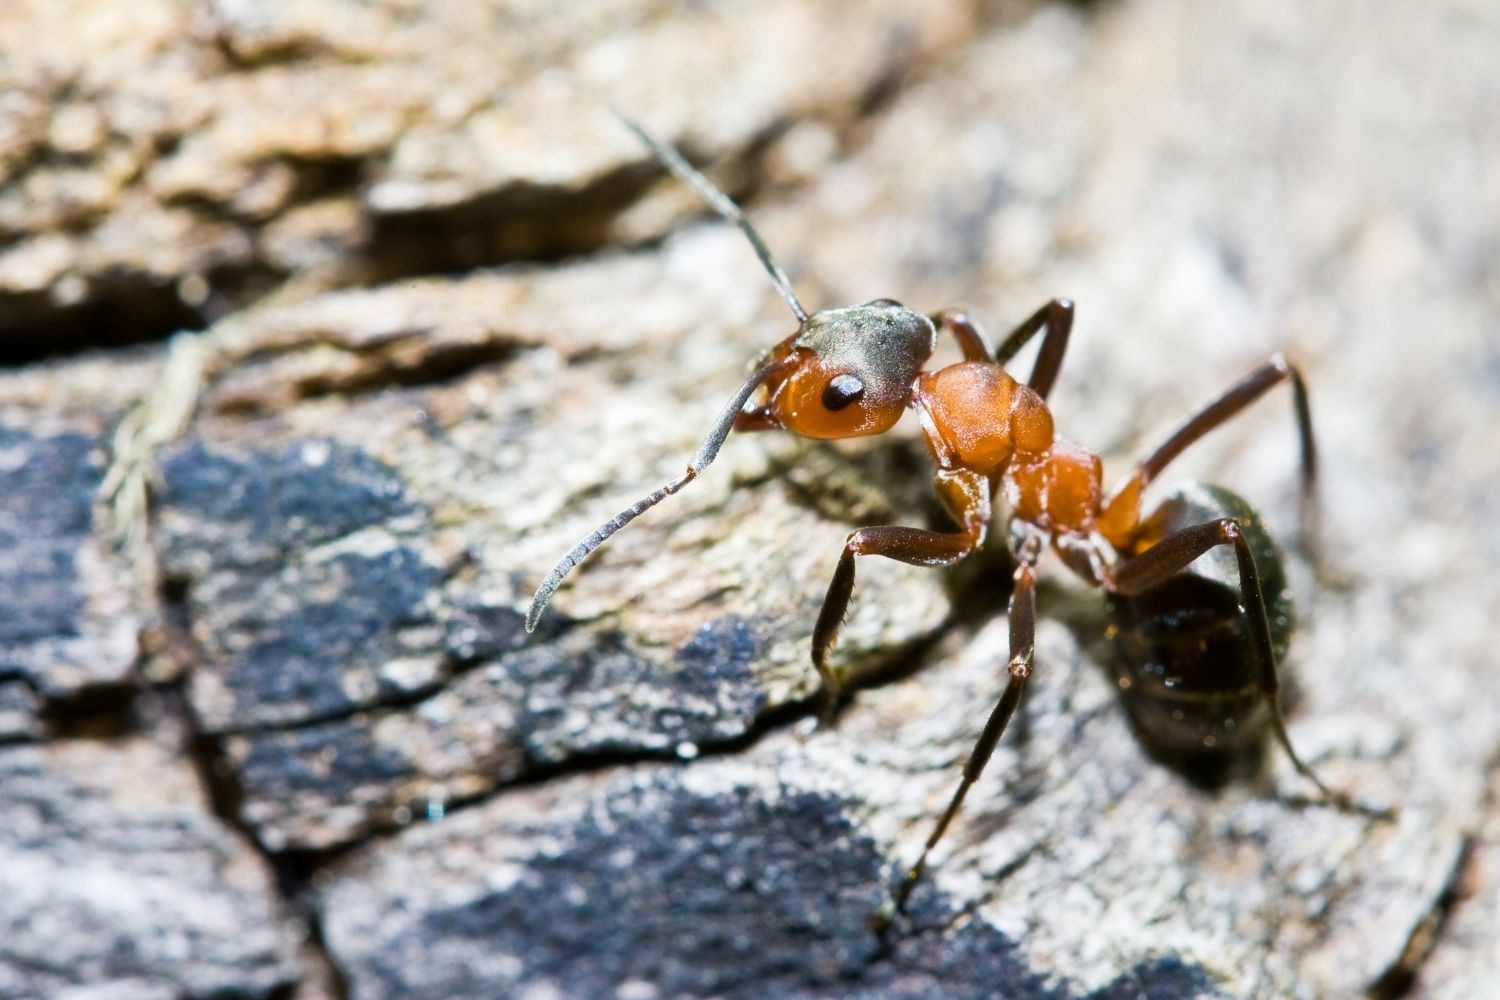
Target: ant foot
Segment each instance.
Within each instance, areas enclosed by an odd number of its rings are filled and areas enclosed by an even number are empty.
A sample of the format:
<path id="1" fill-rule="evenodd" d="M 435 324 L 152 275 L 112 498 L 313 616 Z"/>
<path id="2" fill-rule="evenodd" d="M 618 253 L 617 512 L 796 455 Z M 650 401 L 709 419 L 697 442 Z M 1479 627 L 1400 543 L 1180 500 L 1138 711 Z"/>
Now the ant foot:
<path id="1" fill-rule="evenodd" d="M 824 666 L 820 664 L 818 668 L 824 682 L 817 693 L 818 708 L 816 730 L 832 730 L 835 722 L 845 690 L 846 672 L 840 668 Z"/>
<path id="2" fill-rule="evenodd" d="M 877 910 L 871 913 L 869 920 L 870 929 L 879 937 L 883 938 L 887 934 L 899 912 L 897 900 L 893 897 L 889 897 Z"/>
<path id="3" fill-rule="evenodd" d="M 1299 808 L 1312 807 L 1321 807 L 1330 808 L 1343 813 L 1358 815 L 1381 822 L 1393 822 L 1399 818 L 1400 810 L 1398 806 L 1364 801 L 1352 797 L 1346 794 L 1320 786 L 1320 795 L 1309 796 L 1295 795 L 1287 797 L 1282 801 Z"/>
<path id="4" fill-rule="evenodd" d="M 1346 795 L 1338 794 L 1327 803 L 1342 812 L 1358 814 L 1380 822 L 1394 822 L 1399 816 L 1399 807 L 1392 805 L 1384 805 L 1356 800 Z"/>
<path id="5" fill-rule="evenodd" d="M 817 731 L 833 730 L 835 724 L 839 708 L 840 697 L 836 694 L 826 695 L 820 699 L 821 704 L 817 719 Z"/>

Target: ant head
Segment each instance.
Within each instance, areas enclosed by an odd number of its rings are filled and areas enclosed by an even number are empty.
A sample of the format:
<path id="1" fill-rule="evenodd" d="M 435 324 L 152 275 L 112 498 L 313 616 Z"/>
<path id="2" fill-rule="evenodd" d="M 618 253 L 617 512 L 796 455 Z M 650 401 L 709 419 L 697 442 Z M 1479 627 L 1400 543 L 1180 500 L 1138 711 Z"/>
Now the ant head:
<path id="1" fill-rule="evenodd" d="M 881 433 L 895 424 L 910 398 L 917 375 L 935 345 L 936 328 L 930 319 L 887 299 L 807 315 L 789 281 L 741 210 L 674 150 L 658 142 L 630 120 L 621 119 L 671 172 L 698 192 L 717 214 L 740 228 L 801 326 L 762 360 L 725 407 L 684 474 L 632 504 L 591 532 L 555 565 L 535 592 L 526 620 L 527 632 L 534 629 L 552 594 L 576 565 L 623 527 L 696 479 L 713 460 L 730 432 L 745 415 L 742 407 L 764 385 L 774 422 L 795 433 L 818 438 L 839 438 Z"/>
<path id="2" fill-rule="evenodd" d="M 820 311 L 805 319 L 798 331 L 775 351 L 788 365 L 767 382 L 768 404 L 779 424 L 788 430 L 807 437 L 830 439 L 879 434 L 894 426 L 909 401 L 915 379 L 934 348 L 937 330 L 929 318 L 886 298 L 861 305 Z"/>
<path id="3" fill-rule="evenodd" d="M 645 143 L 670 172 L 695 189 L 717 214 L 740 228 L 800 324 L 798 332 L 776 347 L 767 360 L 773 364 L 755 376 L 765 382 L 770 413 L 779 426 L 805 436 L 828 439 L 878 434 L 894 426 L 910 398 L 917 375 L 933 349 L 937 330 L 930 319 L 889 299 L 808 314 L 796 296 L 787 277 L 741 209 L 672 149 L 655 140 L 623 115 L 621 121 Z"/>

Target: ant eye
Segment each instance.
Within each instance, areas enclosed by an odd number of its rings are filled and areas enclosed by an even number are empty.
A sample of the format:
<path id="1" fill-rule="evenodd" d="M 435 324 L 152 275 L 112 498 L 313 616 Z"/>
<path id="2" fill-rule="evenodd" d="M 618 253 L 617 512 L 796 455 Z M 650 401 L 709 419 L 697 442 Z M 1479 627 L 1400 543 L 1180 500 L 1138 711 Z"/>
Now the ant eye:
<path id="1" fill-rule="evenodd" d="M 847 374 L 840 374 L 830 381 L 822 395 L 822 402 L 825 408 L 831 411 L 842 410 L 860 398 L 864 392 L 864 385 L 857 377 Z"/>
<path id="2" fill-rule="evenodd" d="M 887 298 L 880 298 L 866 303 L 867 306 L 877 307 L 898 308 L 902 308 L 901 303 L 893 299 Z"/>

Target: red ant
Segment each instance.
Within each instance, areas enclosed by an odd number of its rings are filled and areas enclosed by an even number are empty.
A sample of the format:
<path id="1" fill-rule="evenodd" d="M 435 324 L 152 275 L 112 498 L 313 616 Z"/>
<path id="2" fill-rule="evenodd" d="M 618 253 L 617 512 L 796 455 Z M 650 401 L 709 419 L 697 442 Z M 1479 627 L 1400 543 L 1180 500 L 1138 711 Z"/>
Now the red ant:
<path id="1" fill-rule="evenodd" d="M 1072 302 L 1054 298 L 1013 330 L 993 353 L 977 326 L 958 310 L 927 316 L 887 299 L 809 314 L 740 208 L 678 154 L 621 118 L 667 168 L 699 193 L 716 213 L 741 229 L 800 324 L 796 332 L 769 351 L 727 405 L 684 473 L 602 524 L 565 555 L 537 588 L 525 624 L 531 632 L 554 591 L 573 568 L 619 529 L 692 481 L 711 463 L 730 432 L 781 429 L 810 438 L 837 439 L 884 433 L 909 409 L 915 410 L 934 462 L 937 496 L 961 530 L 942 532 L 897 525 L 866 526 L 849 534 L 812 634 L 811 658 L 821 680 L 825 725 L 838 705 L 844 678 L 826 660 L 850 601 L 858 556 L 876 555 L 927 567 L 951 566 L 984 545 L 998 491 L 1007 502 L 1015 582 L 1009 601 L 1010 679 L 964 766 L 960 784 L 880 921 L 902 905 L 1004 732 L 1034 666 L 1037 561 L 1049 543 L 1067 567 L 1109 595 L 1114 635 L 1126 661 L 1119 681 L 1140 728 L 1174 749 L 1226 748 L 1270 728 L 1294 766 L 1333 805 L 1367 811 L 1323 783 L 1292 748 L 1278 703 L 1277 661 L 1291 627 L 1280 557 L 1247 503 L 1223 488 L 1190 483 L 1143 519 L 1142 492 L 1180 452 L 1282 382 L 1290 382 L 1300 440 L 1304 511 L 1310 509 L 1317 457 L 1305 384 L 1296 368 L 1278 354 L 1185 422 L 1106 495 L 1099 456 L 1056 435 L 1047 397 L 1060 369 L 1074 317 Z M 955 337 L 964 360 L 936 371 L 922 371 L 941 332 Z M 1029 378 L 1023 385 L 1003 367 L 1038 333 L 1043 339 Z M 1229 576 L 1188 567 L 1221 546 L 1234 552 Z M 756 390 L 764 390 L 759 405 L 744 408 Z"/>

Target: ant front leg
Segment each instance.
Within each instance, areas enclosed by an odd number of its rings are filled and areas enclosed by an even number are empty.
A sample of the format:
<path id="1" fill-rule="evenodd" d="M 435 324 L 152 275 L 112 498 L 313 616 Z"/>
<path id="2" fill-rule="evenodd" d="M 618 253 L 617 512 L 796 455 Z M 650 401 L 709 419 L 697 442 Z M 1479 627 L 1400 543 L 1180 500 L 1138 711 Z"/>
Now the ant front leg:
<path id="1" fill-rule="evenodd" d="M 1075 307 L 1071 299 L 1057 298 L 1048 302 L 1015 328 L 995 352 L 995 361 L 1003 366 L 1009 363 L 1017 352 L 1039 332 L 1045 328 L 1044 338 L 1027 385 L 1045 400 L 1049 394 L 1061 367 L 1074 318 Z"/>
<path id="2" fill-rule="evenodd" d="M 732 429 L 737 432 L 752 432 L 782 429 L 782 424 L 776 417 L 773 410 L 768 406 L 758 406 L 742 411 L 736 415 Z"/>
<path id="3" fill-rule="evenodd" d="M 954 534 L 894 525 L 863 527 L 849 534 L 814 628 L 812 639 L 812 660 L 821 680 L 823 703 L 819 724 L 829 725 L 840 701 L 844 678 L 827 664 L 827 655 L 847 611 L 855 580 L 855 558 L 875 554 L 914 565 L 936 567 L 953 565 L 983 544 L 991 514 L 990 484 L 987 478 L 970 470 L 940 470 L 934 482 L 941 502 L 962 528 Z"/>
<path id="4" fill-rule="evenodd" d="M 1017 554 L 1017 567 L 1009 606 L 1010 658 L 1008 663 L 1009 679 L 999 701 L 991 713 L 964 766 L 960 784 L 928 838 L 918 859 L 906 872 L 888 909 L 877 917 L 877 923 L 883 926 L 904 909 L 907 899 L 924 872 L 929 854 L 945 833 L 972 786 L 982 773 L 1018 704 L 1026 681 L 1034 667 L 1036 604 L 1035 563 L 1041 551 L 1040 536 L 1031 535 L 1023 542 Z"/>
<path id="5" fill-rule="evenodd" d="M 1221 545 L 1234 546 L 1243 604 L 1248 621 L 1253 656 L 1258 669 L 1258 685 L 1270 711 L 1274 734 L 1297 771 L 1318 788 L 1327 802 L 1340 809 L 1378 816 L 1386 815 L 1385 811 L 1357 805 L 1347 796 L 1331 789 L 1299 758 L 1289 738 L 1279 704 L 1279 680 L 1272 636 L 1259 572 L 1240 523 L 1232 518 L 1222 518 L 1178 530 L 1114 569 L 1104 583 L 1107 590 L 1128 597 L 1138 596 L 1159 586 L 1207 552 Z"/>
<path id="6" fill-rule="evenodd" d="M 962 310 L 948 309 L 938 313 L 931 317 L 941 332 L 949 333 L 957 341 L 965 362 L 994 362 L 994 357 L 981 330 L 975 322 Z"/>

